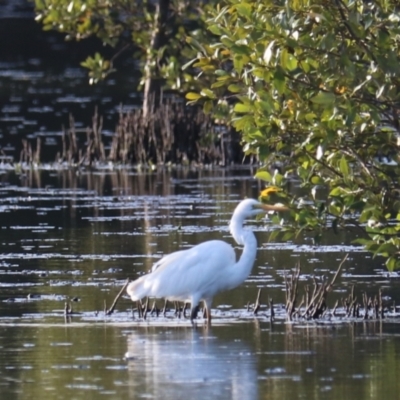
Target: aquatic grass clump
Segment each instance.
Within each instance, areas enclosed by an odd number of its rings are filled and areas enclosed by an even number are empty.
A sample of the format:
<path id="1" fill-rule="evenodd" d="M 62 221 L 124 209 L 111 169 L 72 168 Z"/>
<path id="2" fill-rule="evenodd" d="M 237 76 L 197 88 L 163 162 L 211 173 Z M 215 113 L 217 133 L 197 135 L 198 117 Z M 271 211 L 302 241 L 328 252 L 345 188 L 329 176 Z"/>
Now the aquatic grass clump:
<path id="1" fill-rule="evenodd" d="M 244 309 L 238 310 L 219 311 L 215 315 L 217 321 L 233 322 L 239 320 L 247 320 L 251 318 L 267 318 L 270 322 L 279 321 L 284 321 L 300 323 L 307 323 L 311 321 L 325 323 L 340 323 L 345 321 L 370 320 L 379 320 L 389 317 L 397 317 L 395 303 L 392 308 L 384 306 L 381 288 L 376 296 L 370 297 L 364 292 L 360 302 L 355 294 L 355 285 L 351 286 L 350 293 L 336 302 L 331 310 L 328 306 L 328 294 L 333 290 L 335 283 L 348 256 L 347 254 L 339 265 L 332 279 L 328 281 L 323 277 L 313 277 L 313 287 L 311 291 L 309 283 L 304 286 L 304 293 L 300 302 L 298 301 L 299 289 L 299 281 L 301 269 L 299 263 L 291 272 L 285 275 L 285 282 L 286 304 L 282 306 L 275 306 L 272 298 L 268 298 L 268 305 L 262 304 L 261 299 L 262 289 L 258 289 L 254 303 L 248 302 Z M 151 307 L 149 297 L 142 302 L 138 301 L 131 311 L 133 319 L 146 321 L 150 317 L 157 318 L 161 315 L 163 319 L 180 318 L 186 319 L 187 304 L 173 302 L 174 308 L 168 308 L 168 301 L 164 302 L 163 308 L 157 308 L 157 301 L 153 299 Z M 130 281 L 126 281 L 123 287 L 115 299 L 110 310 L 105 305 L 104 316 L 110 316 L 113 312 L 117 302 Z"/>
<path id="2" fill-rule="evenodd" d="M 383 319 L 390 310 L 389 307 L 385 309 L 382 297 L 382 290 L 378 289 L 378 294 L 372 297 L 368 297 L 367 293 L 363 291 L 361 302 L 355 295 L 355 285 L 352 285 L 350 292 L 347 296 L 337 300 L 331 312 L 326 302 L 328 295 L 333 289 L 334 285 L 343 265 L 348 257 L 348 253 L 340 264 L 335 274 L 329 283 L 322 277 L 318 282 L 316 278 L 313 278 L 313 288 L 310 292 L 310 286 L 306 285 L 304 289 L 305 293 L 302 297 L 300 302 L 298 302 L 298 286 L 300 274 L 300 264 L 298 264 L 291 274 L 285 274 L 286 296 L 286 317 L 288 321 L 315 320 L 334 320 L 349 319 L 356 320 L 360 318 L 364 320 L 373 319 Z M 396 308 L 393 304 L 393 311 L 396 315 Z M 339 308 L 340 302 L 342 307 Z"/>
<path id="3" fill-rule="evenodd" d="M 41 164 L 51 159 L 55 160 L 54 167 L 89 167 L 93 168 L 114 165 L 153 167 L 159 165 L 188 165 L 193 163 L 197 165 L 225 165 L 242 162 L 243 153 L 240 143 L 240 138 L 234 129 L 218 123 L 210 115 L 206 115 L 200 107 L 189 107 L 174 97 L 161 101 L 152 114 L 145 116 L 142 109 L 133 109 L 125 112 L 121 106 L 114 133 L 111 138 L 103 132 L 103 118 L 96 107 L 92 118 L 91 125 L 85 128 L 78 127 L 73 114 L 69 115 L 68 127 L 63 126 L 59 142 L 55 150 L 44 147 L 39 136 L 34 143 L 28 139 L 22 139 L 22 148 L 20 152 L 19 165 L 25 168 L 33 167 L 40 168 Z"/>

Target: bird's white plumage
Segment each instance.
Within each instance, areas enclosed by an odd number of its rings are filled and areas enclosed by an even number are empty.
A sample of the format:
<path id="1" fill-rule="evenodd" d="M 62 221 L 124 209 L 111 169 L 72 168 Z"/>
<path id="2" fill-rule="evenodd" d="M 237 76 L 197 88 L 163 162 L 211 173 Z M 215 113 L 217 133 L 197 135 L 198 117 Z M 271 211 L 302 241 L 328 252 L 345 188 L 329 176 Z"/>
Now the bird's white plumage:
<path id="1" fill-rule="evenodd" d="M 223 241 L 214 240 L 205 242 L 186 250 L 175 252 L 164 257 L 154 265 L 151 273 L 143 276 L 128 286 L 128 292 L 131 296 L 132 300 L 138 300 L 146 296 L 155 297 L 166 298 L 170 300 L 176 300 L 192 302 L 193 295 L 196 302 L 209 296 L 213 296 L 220 275 L 223 274 L 227 265 L 233 265 L 235 262 L 235 253 L 232 247 Z"/>
<path id="2" fill-rule="evenodd" d="M 244 246 L 242 255 L 237 262 L 234 248 L 223 241 L 217 240 L 206 241 L 187 250 L 178 251 L 165 256 L 154 265 L 151 272 L 139 278 L 128 285 L 127 291 L 133 301 L 139 300 L 145 297 L 152 297 L 191 302 L 192 308 L 197 306 L 200 300 L 205 300 L 207 312 L 210 319 L 210 310 L 213 297 L 219 292 L 233 288 L 241 284 L 249 276 L 255 260 L 257 249 L 256 239 L 252 231 L 243 227 L 244 219 L 266 212 L 266 207 L 271 210 L 282 210 L 283 207 L 266 206 L 253 199 L 246 199 L 239 203 L 235 210 L 230 223 L 230 231 L 237 243 Z"/>

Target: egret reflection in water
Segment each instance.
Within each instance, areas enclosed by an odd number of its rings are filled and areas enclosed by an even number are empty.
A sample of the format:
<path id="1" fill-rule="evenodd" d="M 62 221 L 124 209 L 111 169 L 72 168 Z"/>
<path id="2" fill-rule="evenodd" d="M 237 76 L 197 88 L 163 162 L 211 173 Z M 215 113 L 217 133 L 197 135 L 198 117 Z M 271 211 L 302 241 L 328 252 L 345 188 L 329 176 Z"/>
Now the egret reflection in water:
<path id="1" fill-rule="evenodd" d="M 258 386 L 257 381 L 256 358 L 244 342 L 231 340 L 227 341 L 220 339 L 212 334 L 212 330 L 200 330 L 172 328 L 160 331 L 133 332 L 128 337 L 128 350 L 126 355 L 128 362 L 130 386 L 131 390 L 136 392 L 131 395 L 140 396 L 151 395 L 152 398 L 175 399 L 228 399 L 237 400 L 258 398 Z"/>

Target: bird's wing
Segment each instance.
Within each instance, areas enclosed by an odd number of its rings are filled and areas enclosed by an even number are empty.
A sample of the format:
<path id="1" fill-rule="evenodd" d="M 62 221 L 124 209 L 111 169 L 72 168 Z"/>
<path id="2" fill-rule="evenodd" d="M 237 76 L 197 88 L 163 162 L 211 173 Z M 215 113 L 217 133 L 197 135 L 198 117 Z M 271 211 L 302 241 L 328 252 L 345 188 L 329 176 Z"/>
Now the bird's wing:
<path id="1" fill-rule="evenodd" d="M 234 249 L 224 241 L 214 240 L 202 243 L 187 250 L 179 251 L 166 256 L 156 263 L 151 273 L 147 275 L 144 284 L 148 291 L 149 296 L 186 300 L 196 295 L 201 298 L 208 296 L 213 296 L 218 290 L 218 284 L 220 283 L 226 269 L 234 265 L 236 261 L 236 257 Z"/>
<path id="2" fill-rule="evenodd" d="M 173 280 L 167 276 L 174 275 L 174 270 L 185 268 L 189 254 L 192 249 L 184 250 L 174 252 L 163 257 L 153 265 L 150 273 L 142 276 L 129 284 L 127 290 L 128 293 L 134 301 L 141 299 L 147 296 L 164 297 L 160 292 L 159 286 L 161 286 L 166 290 L 170 290 L 170 282 Z"/>
<path id="3" fill-rule="evenodd" d="M 164 256 L 152 266 L 151 272 L 153 272 L 157 270 L 157 269 L 169 264 L 173 263 L 176 260 L 178 260 L 186 255 L 184 254 L 189 250 L 180 250 L 182 251 L 177 251 L 170 254 Z"/>

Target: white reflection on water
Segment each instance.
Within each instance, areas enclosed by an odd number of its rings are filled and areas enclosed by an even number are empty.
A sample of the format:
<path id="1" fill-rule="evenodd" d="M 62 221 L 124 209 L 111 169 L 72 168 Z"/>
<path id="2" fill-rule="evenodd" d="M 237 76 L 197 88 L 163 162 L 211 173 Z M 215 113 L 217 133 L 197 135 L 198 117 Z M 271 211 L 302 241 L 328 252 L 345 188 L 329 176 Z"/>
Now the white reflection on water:
<path id="1" fill-rule="evenodd" d="M 128 363 L 130 385 L 132 396 L 147 397 L 159 399 L 227 399 L 238 400 L 258 398 L 258 389 L 256 363 L 256 356 L 250 350 L 246 344 L 240 341 L 224 341 L 206 331 L 187 329 L 173 329 L 152 334 L 149 332 L 145 333 L 135 332 L 128 336 L 128 350 L 126 356 Z"/>

